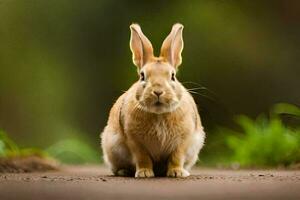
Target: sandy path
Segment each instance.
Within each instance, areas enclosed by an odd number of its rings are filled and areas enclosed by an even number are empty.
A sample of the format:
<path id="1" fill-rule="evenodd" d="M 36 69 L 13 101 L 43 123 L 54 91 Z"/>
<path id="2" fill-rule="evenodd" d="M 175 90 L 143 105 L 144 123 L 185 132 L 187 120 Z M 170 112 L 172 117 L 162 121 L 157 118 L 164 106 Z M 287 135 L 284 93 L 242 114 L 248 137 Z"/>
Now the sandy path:
<path id="1" fill-rule="evenodd" d="M 300 171 L 276 171 L 272 170 L 254 171 L 239 171 L 225 170 L 197 169 L 193 171 L 192 176 L 186 179 L 157 178 L 149 179 L 140 179 L 115 177 L 109 176 L 109 172 L 104 167 L 92 167 L 68 167 L 59 172 L 36 173 L 26 174 L 0 174 L 0 200 L 16 199 L 20 199 L 24 200 L 28 199 L 49 200 L 64 199 L 68 200 L 85 199 L 142 199 L 144 200 L 151 199 L 219 199 L 300 199 Z"/>

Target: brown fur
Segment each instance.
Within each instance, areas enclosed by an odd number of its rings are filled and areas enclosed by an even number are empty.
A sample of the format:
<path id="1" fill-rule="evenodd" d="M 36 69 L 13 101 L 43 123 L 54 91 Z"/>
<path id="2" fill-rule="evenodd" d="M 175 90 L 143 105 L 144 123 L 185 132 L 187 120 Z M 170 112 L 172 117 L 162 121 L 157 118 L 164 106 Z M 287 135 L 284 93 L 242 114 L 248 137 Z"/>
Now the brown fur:
<path id="1" fill-rule="evenodd" d="M 174 25 L 171 32 L 162 45 L 160 57 L 154 57 L 151 43 L 144 35 L 138 25 L 134 24 L 131 27 L 131 39 L 130 46 L 133 53 L 133 62 L 138 68 L 141 78 L 126 92 L 119 98 L 112 108 L 109 116 L 108 123 L 102 134 L 102 145 L 105 162 L 108 164 L 115 175 L 133 175 L 135 172 L 135 177 L 150 177 L 162 175 L 166 175 L 172 177 L 185 177 L 189 175 L 188 171 L 194 164 L 198 158 L 198 154 L 203 145 L 205 136 L 196 105 L 192 97 L 182 85 L 175 77 L 177 68 L 181 63 L 181 52 L 183 48 L 182 32 L 183 26 L 179 24 Z"/>

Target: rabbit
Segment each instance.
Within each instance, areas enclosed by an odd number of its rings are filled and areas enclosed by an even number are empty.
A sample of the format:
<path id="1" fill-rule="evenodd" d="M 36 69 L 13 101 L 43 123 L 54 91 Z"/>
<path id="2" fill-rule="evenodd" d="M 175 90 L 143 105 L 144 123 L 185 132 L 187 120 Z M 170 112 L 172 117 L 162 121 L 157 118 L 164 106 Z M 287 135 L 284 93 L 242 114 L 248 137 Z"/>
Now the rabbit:
<path id="1" fill-rule="evenodd" d="M 189 171 L 198 159 L 198 155 L 200 150 L 204 144 L 205 134 L 197 108 L 192 96 L 176 78 L 176 72 L 182 61 L 181 54 L 184 46 L 182 34 L 183 30 L 183 25 L 178 23 L 173 25 L 171 32 L 164 41 L 162 45 L 159 58 L 154 56 L 153 51 L 152 44 L 144 34 L 138 24 L 132 24 L 130 27 L 131 32 L 130 45 L 134 65 L 136 65 L 139 76 L 139 80 L 132 85 L 128 90 L 117 99 L 110 112 L 108 121 L 101 136 L 101 141 L 104 159 L 105 163 L 109 166 L 113 174 L 117 176 L 134 176 L 138 178 L 142 178 L 158 176 L 179 177 L 186 177 L 190 175 Z"/>

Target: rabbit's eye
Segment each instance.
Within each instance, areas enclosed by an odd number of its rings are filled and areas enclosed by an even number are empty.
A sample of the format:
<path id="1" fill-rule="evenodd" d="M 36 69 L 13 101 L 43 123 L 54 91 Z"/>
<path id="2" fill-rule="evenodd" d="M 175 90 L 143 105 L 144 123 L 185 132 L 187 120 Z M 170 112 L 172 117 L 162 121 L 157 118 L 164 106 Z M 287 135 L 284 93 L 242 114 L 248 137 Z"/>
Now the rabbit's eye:
<path id="1" fill-rule="evenodd" d="M 171 80 L 174 81 L 175 81 L 175 75 L 174 71 L 171 75 Z"/>
<path id="2" fill-rule="evenodd" d="M 145 76 L 144 72 L 141 72 L 140 75 L 140 79 L 141 81 L 145 81 Z"/>

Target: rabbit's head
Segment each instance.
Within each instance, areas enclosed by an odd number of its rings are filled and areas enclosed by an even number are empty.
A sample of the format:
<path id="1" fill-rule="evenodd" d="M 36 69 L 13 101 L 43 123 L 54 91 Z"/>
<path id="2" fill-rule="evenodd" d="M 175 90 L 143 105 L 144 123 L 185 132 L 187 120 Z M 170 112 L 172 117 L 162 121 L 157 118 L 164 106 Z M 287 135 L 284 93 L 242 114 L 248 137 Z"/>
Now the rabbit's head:
<path id="1" fill-rule="evenodd" d="M 172 29 L 171 32 L 164 41 L 162 45 L 160 55 L 159 57 L 154 57 L 153 50 L 151 43 L 143 33 L 139 25 L 133 23 L 130 27 L 131 31 L 130 48 L 133 54 L 133 63 L 138 67 L 138 71 L 140 78 L 137 84 L 136 94 L 135 95 L 140 107 L 144 110 L 148 112 L 160 114 L 162 113 L 171 112 L 177 108 L 181 100 L 184 88 L 176 78 L 177 67 L 181 64 L 181 54 L 183 47 L 182 31 L 184 27 L 180 24 L 175 24 Z"/>

